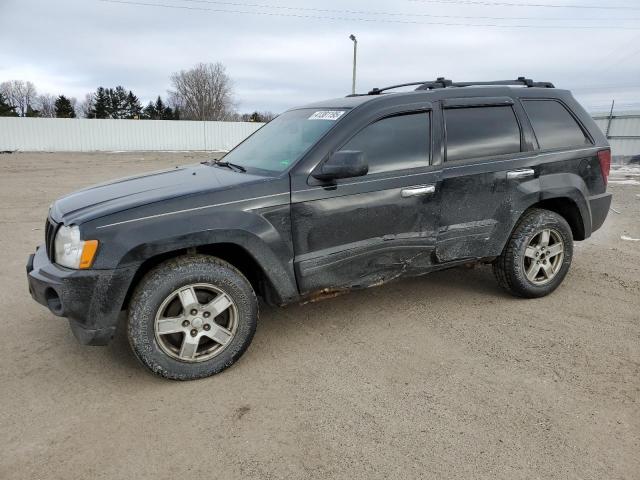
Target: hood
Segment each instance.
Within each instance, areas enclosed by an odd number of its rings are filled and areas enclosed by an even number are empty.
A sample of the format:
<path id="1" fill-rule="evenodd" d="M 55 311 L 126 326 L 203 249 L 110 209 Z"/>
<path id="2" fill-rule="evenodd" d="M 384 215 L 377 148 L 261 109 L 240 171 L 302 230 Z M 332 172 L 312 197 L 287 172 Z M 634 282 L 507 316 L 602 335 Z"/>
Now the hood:
<path id="1" fill-rule="evenodd" d="M 54 221 L 69 224 L 78 224 L 118 212 L 168 199 L 230 188 L 243 184 L 266 179 L 248 174 L 206 165 L 190 165 L 121 179 L 93 186 L 70 194 L 57 200 L 52 206 L 50 213 Z"/>

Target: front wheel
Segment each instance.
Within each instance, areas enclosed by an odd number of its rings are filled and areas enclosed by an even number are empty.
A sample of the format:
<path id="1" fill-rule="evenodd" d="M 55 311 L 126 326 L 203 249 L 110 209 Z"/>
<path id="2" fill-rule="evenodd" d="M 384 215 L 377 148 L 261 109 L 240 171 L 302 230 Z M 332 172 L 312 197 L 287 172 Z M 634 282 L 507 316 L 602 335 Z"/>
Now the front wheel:
<path id="1" fill-rule="evenodd" d="M 563 280 L 567 273 L 571 264 L 573 251 L 573 238 L 571 229 L 566 220 L 555 212 L 539 209 L 531 209 L 525 213 L 518 223 L 507 243 L 501 256 L 497 258 L 493 265 L 494 274 L 500 286 L 513 295 L 528 298 L 535 298 L 547 295 L 555 290 Z"/>
<path id="2" fill-rule="evenodd" d="M 222 260 L 202 255 L 191 255 L 166 261 L 146 274 L 134 292 L 130 303 L 128 329 L 129 342 L 137 358 L 154 373 L 169 379 L 188 380 L 206 377 L 215 374 L 232 365 L 244 352 L 252 340 L 256 328 L 258 312 L 257 299 L 249 282 L 237 269 Z"/>

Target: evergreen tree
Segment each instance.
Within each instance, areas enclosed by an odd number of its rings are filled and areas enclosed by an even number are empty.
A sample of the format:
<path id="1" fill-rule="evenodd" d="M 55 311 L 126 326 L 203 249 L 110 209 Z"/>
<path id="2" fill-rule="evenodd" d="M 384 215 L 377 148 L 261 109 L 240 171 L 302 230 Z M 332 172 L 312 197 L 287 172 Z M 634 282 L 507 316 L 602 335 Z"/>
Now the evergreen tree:
<path id="1" fill-rule="evenodd" d="M 128 95 L 123 86 L 118 86 L 114 89 L 108 89 L 107 94 L 109 98 L 109 117 L 114 119 L 118 119 L 127 118 L 128 110 Z"/>
<path id="2" fill-rule="evenodd" d="M 17 117 L 18 115 L 15 110 L 15 107 L 11 106 L 5 99 L 5 98 L 1 92 L 0 94 L 0 117 L 6 117 L 8 116 Z"/>
<path id="3" fill-rule="evenodd" d="M 125 119 L 140 118 L 143 112 L 142 107 L 138 98 L 131 90 L 127 91 L 123 86 L 118 86 L 114 88 L 109 88 L 99 87 L 93 97 L 92 101 L 93 105 L 87 118 L 98 118 Z"/>
<path id="4" fill-rule="evenodd" d="M 154 104 L 152 102 L 148 102 L 150 103 L 144 108 L 143 113 L 143 117 L 144 119 L 155 120 L 157 116 Z"/>
<path id="5" fill-rule="evenodd" d="M 179 118 L 179 112 L 175 111 L 170 107 L 165 105 L 165 104 L 160 96 L 158 96 L 155 102 L 151 102 L 144 108 L 143 112 L 143 116 L 145 119 L 158 120 L 173 120 Z"/>
<path id="6" fill-rule="evenodd" d="M 142 107 L 138 98 L 132 91 L 129 91 L 127 97 L 127 114 L 126 118 L 132 119 L 136 118 L 140 118 L 142 115 Z"/>
<path id="7" fill-rule="evenodd" d="M 266 111 L 262 112 L 255 111 L 250 114 L 244 114 L 240 116 L 241 121 L 250 122 L 261 122 L 265 123 L 270 121 L 274 119 L 276 115 L 271 112 Z"/>
<path id="8" fill-rule="evenodd" d="M 174 113 L 172 108 L 168 106 L 164 109 L 162 117 L 163 120 L 173 120 L 174 118 Z"/>
<path id="9" fill-rule="evenodd" d="M 180 120 L 180 114 L 179 107 L 177 106 L 174 107 L 173 116 L 173 120 Z"/>
<path id="10" fill-rule="evenodd" d="M 76 116 L 73 106 L 70 100 L 63 95 L 60 95 L 55 102 L 55 116 L 58 118 L 75 118 Z"/>
<path id="11" fill-rule="evenodd" d="M 160 96 L 158 96 L 154 106 L 155 113 L 156 117 L 155 119 L 161 120 L 165 119 L 164 117 L 166 108 Z"/>
<path id="12" fill-rule="evenodd" d="M 103 87 L 99 87 L 95 93 L 94 102 L 93 106 L 90 113 L 90 117 L 93 118 L 104 119 L 109 117 L 109 99 L 106 91 Z"/>

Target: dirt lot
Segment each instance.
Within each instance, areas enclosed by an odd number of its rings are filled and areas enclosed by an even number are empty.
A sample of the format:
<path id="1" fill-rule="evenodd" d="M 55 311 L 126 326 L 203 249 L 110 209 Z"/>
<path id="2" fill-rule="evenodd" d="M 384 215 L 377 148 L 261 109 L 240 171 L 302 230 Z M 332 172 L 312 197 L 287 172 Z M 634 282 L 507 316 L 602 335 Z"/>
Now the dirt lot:
<path id="1" fill-rule="evenodd" d="M 0 342 L 0 479 L 174 478 L 186 474 L 193 478 L 347 478 L 638 479 L 640 475 L 640 243 L 640 205 L 640 177 L 629 171 L 619 173 L 611 187 L 614 209 L 603 228 L 587 241 L 577 244 L 573 266 L 562 287 L 549 297 L 537 300 L 517 300 L 499 291 L 488 268 L 456 269 L 311 304 L 282 308 L 264 308 L 254 342 L 241 361 L 223 374 L 202 381 L 183 383 L 164 381 L 147 373 L 133 358 L 121 329 L 109 347 L 80 347 L 65 322 L 31 300 L 27 291 L 24 266 L 28 255 L 42 239 L 47 206 L 59 195 L 92 183 L 147 170 L 199 161 L 204 155 L 187 153 L 141 154 L 0 154 L 0 318 L 3 330 Z"/>

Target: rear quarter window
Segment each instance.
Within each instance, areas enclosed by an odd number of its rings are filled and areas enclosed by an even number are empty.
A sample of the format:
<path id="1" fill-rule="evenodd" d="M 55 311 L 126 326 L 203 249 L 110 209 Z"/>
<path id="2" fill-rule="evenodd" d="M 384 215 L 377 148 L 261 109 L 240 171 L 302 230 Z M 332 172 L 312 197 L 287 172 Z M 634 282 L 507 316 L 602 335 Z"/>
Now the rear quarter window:
<path id="1" fill-rule="evenodd" d="M 592 145 L 591 141 L 573 116 L 563 104 L 554 100 L 524 100 L 523 105 L 527 115 L 531 123 L 541 150 L 551 149 L 573 148 Z"/>

